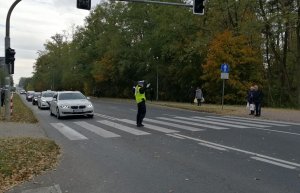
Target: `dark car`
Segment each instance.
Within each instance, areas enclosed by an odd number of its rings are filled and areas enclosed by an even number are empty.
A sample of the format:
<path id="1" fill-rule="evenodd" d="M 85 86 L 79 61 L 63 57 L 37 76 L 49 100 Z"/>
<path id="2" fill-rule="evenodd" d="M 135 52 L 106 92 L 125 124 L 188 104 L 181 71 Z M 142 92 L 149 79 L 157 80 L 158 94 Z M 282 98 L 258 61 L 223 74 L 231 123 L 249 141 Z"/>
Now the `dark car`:
<path id="1" fill-rule="evenodd" d="M 33 91 L 27 91 L 26 96 L 26 100 L 30 102 L 32 101 L 33 96 L 35 92 Z"/>
<path id="2" fill-rule="evenodd" d="M 33 94 L 32 103 L 33 105 L 37 105 L 38 101 L 38 98 L 41 97 L 41 92 L 36 92 Z"/>

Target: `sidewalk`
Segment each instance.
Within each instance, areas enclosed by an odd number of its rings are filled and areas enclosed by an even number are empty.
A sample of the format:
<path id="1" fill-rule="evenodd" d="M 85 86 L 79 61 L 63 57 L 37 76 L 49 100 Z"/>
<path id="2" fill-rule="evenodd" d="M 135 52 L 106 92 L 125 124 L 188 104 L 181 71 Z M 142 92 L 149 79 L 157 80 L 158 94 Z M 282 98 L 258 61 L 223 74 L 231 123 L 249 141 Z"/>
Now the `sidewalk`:
<path id="1" fill-rule="evenodd" d="M 27 137 L 42 138 L 46 138 L 46 134 L 39 124 L 25 123 L 18 123 L 10 122 L 0 121 L 0 138 L 7 137 Z"/>

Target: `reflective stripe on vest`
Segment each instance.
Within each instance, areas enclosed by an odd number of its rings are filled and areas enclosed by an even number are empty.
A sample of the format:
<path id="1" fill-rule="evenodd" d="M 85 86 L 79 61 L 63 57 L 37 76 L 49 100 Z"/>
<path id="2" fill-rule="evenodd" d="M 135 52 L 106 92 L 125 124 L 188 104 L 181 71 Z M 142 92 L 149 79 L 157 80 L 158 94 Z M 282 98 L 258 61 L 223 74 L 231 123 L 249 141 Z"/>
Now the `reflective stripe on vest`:
<path id="1" fill-rule="evenodd" d="M 139 92 L 141 87 L 142 86 L 137 85 L 135 88 L 135 98 L 137 103 L 139 103 L 143 101 L 143 98 L 145 102 L 146 100 L 145 94 L 146 93 L 142 94 Z"/>

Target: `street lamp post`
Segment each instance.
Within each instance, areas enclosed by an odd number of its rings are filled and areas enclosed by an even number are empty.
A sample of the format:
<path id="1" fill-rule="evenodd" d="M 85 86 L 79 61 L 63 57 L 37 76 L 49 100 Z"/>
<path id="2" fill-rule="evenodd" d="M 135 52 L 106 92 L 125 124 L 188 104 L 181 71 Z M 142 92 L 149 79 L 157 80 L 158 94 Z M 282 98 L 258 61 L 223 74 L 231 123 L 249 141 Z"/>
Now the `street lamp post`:
<path id="1" fill-rule="evenodd" d="M 5 85 L 6 89 L 5 94 L 5 119 L 8 120 L 10 119 L 10 94 L 11 96 L 10 89 L 11 80 L 10 73 L 10 68 L 8 64 L 3 67 L 6 68 L 5 71 L 7 74 L 7 75 L 5 78 Z M 5 45 L 5 52 L 10 46 L 10 17 L 12 12 L 15 7 L 21 0 L 16 0 L 11 6 L 8 12 L 6 20 L 6 28 Z"/>

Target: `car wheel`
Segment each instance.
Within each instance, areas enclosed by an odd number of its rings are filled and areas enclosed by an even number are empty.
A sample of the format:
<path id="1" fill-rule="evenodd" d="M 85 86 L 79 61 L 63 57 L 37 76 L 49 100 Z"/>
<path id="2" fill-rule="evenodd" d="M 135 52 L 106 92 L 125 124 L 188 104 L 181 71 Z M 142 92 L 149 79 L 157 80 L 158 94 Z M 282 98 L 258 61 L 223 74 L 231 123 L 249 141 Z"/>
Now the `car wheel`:
<path id="1" fill-rule="evenodd" d="M 51 108 L 50 109 L 50 116 L 54 116 L 53 115 Z"/>
<path id="2" fill-rule="evenodd" d="M 92 113 L 91 115 L 87 115 L 88 118 L 93 118 L 94 116 Z"/>
<path id="3" fill-rule="evenodd" d="M 57 119 L 60 119 L 61 118 L 58 107 L 56 110 L 56 115 Z"/>

